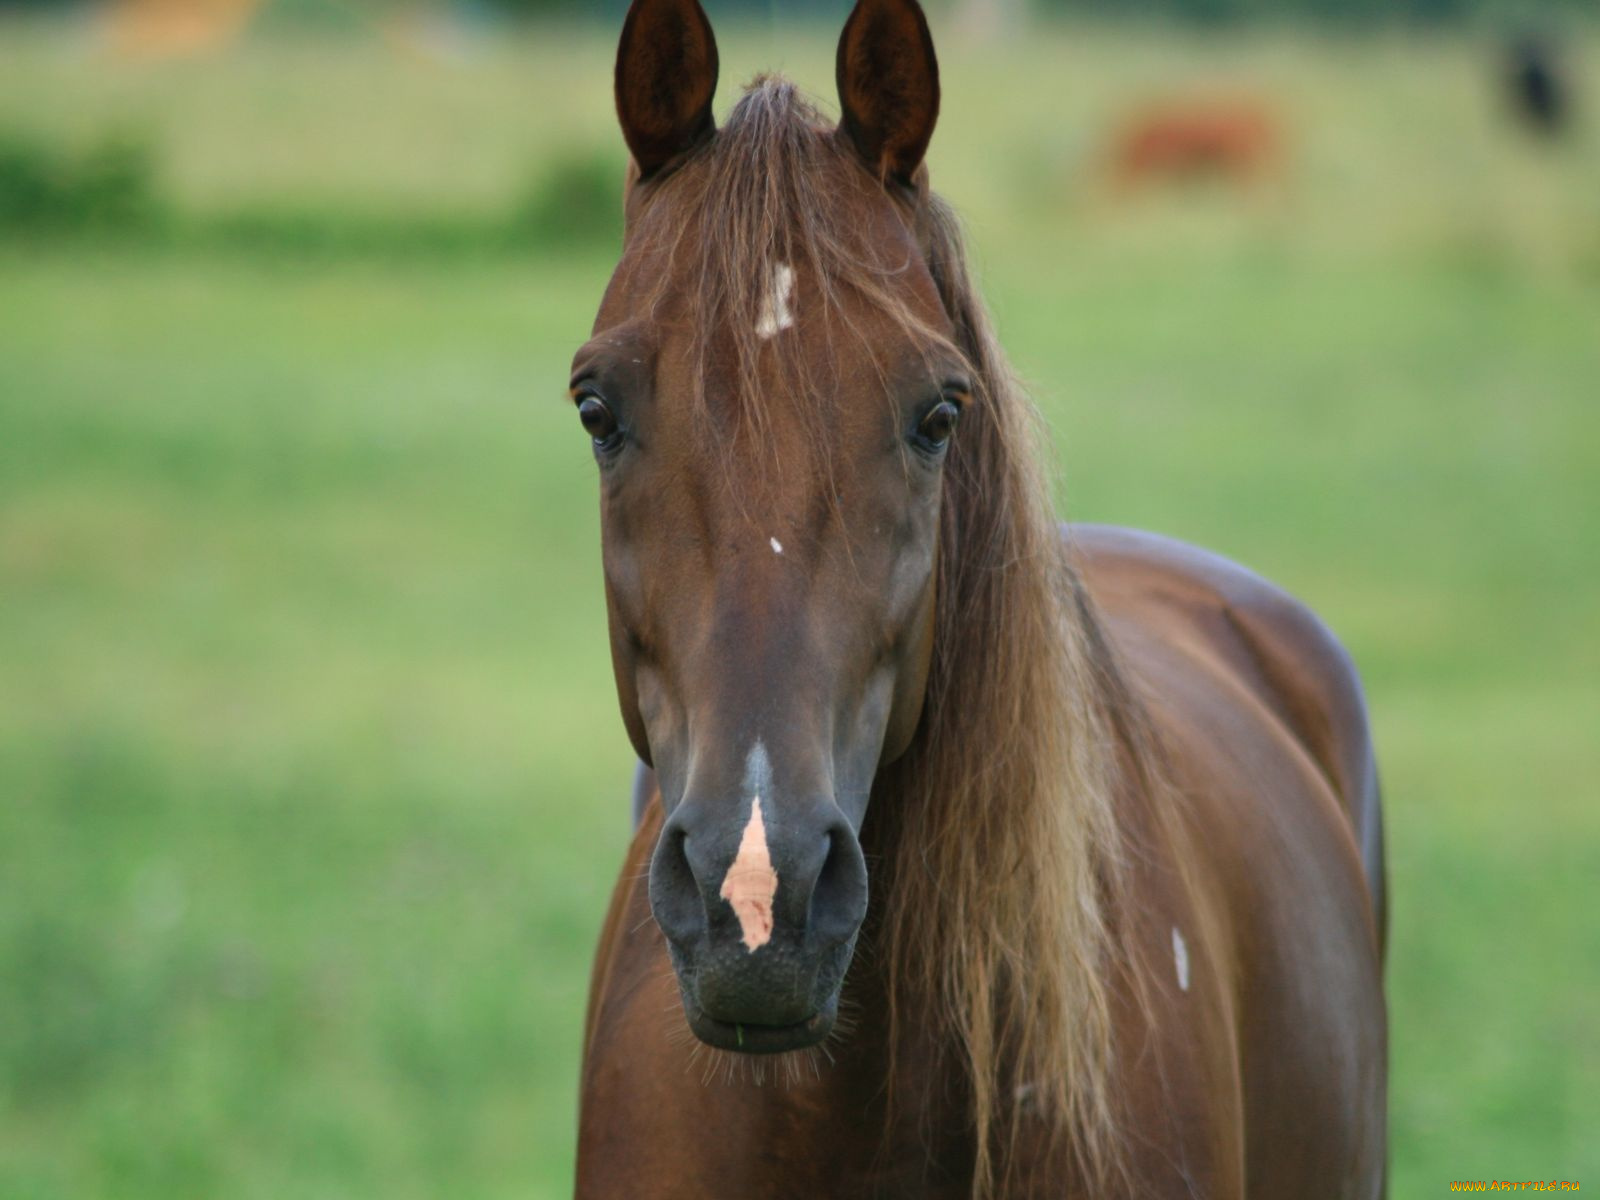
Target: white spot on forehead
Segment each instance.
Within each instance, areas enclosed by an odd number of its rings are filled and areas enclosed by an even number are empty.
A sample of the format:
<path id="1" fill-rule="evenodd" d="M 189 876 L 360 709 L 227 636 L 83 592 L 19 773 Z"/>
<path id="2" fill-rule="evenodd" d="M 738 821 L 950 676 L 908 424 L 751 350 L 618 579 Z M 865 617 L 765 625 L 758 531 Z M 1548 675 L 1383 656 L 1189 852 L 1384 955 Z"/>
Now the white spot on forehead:
<path id="1" fill-rule="evenodd" d="M 1177 980 L 1181 990 L 1188 992 L 1190 984 L 1190 967 L 1188 951 L 1186 941 L 1178 928 L 1174 927 L 1172 931 L 1172 943 Z"/>
<path id="2" fill-rule="evenodd" d="M 756 328 L 757 335 L 764 339 L 770 339 L 780 332 L 794 327 L 795 319 L 791 308 L 794 286 L 794 272 L 789 264 L 778 264 L 773 269 L 769 287 Z"/>
<path id="3" fill-rule="evenodd" d="M 771 537 L 769 542 L 774 553 L 780 555 L 783 553 L 783 547 L 781 543 L 776 537 Z"/>
<path id="4" fill-rule="evenodd" d="M 778 875 L 772 865 L 765 832 L 760 792 L 770 786 L 770 764 L 763 744 L 758 738 L 747 757 L 745 785 L 752 794 L 751 812 L 734 859 L 720 888 L 720 896 L 731 905 L 740 923 L 742 938 L 748 952 L 752 953 L 770 940 L 773 926 L 772 907 L 778 884 Z"/>

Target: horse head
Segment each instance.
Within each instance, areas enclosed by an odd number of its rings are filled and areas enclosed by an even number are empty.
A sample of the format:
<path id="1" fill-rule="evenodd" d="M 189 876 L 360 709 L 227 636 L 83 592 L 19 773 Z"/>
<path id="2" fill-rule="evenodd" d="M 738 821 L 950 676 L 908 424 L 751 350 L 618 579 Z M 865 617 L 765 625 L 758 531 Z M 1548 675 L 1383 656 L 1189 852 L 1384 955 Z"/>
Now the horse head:
<path id="1" fill-rule="evenodd" d="M 650 902 L 670 948 L 689 1025 L 701 1040 L 724 1049 L 774 1053 L 813 1045 L 829 1035 L 867 908 L 868 870 L 859 839 L 875 777 L 911 744 L 922 712 L 935 633 L 945 466 L 975 386 L 928 250 L 929 194 L 922 160 L 938 114 L 938 71 L 925 17 L 912 0 L 861 0 L 848 21 L 837 52 L 840 122 L 778 120 L 801 103 L 783 80 L 758 81 L 719 130 L 711 113 L 719 60 L 711 26 L 695 0 L 634 0 L 621 37 L 614 85 L 622 130 L 631 152 L 623 254 L 571 376 L 571 395 L 599 466 L 605 586 L 616 683 L 630 740 L 658 777 L 666 821 L 650 867 Z"/>

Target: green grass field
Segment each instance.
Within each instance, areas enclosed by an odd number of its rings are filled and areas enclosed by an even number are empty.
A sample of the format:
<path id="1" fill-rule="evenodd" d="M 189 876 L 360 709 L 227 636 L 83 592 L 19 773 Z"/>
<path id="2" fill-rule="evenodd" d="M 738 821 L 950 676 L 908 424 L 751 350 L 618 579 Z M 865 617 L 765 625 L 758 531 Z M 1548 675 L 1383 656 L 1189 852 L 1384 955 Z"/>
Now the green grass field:
<path id="1" fill-rule="evenodd" d="M 83 244 L 0 244 L 0 1198 L 556 1197 L 570 1192 L 577 1052 L 590 949 L 626 836 L 630 754 L 617 717 L 605 649 L 592 462 L 562 394 L 569 355 L 586 335 L 610 255 L 305 257 Z M 1392 879 L 1393 1190 L 1398 1200 L 1447 1194 L 1450 1179 L 1600 1179 L 1600 152 L 1593 124 L 1565 150 L 1525 145 L 1495 112 L 1484 47 L 1469 41 L 1188 40 L 1101 32 L 1039 36 L 1024 47 L 945 50 L 947 120 L 933 150 L 934 177 L 967 211 L 1001 330 L 1049 414 L 1063 464 L 1063 510 L 1078 518 L 1140 524 L 1214 546 L 1282 581 L 1317 607 L 1348 642 L 1367 679 L 1387 787 Z M 68 142 L 120 124 L 153 137 L 174 199 L 196 213 L 277 198 L 377 211 L 488 211 L 557 150 L 610 142 L 608 44 L 597 36 L 522 36 L 472 56 L 422 64 L 367 41 L 253 43 L 220 60 L 155 67 L 113 63 L 61 30 L 0 26 L 0 108 L 13 125 Z M 1282 194 L 1241 199 L 1214 188 L 1112 212 L 1092 181 L 1092 147 L 1115 111 L 1151 88 L 1220 82 L 1275 96 L 1293 133 L 1293 176 Z M 817 86 L 829 80 L 825 43 L 748 34 L 725 47 L 725 82 L 778 60 Z"/>

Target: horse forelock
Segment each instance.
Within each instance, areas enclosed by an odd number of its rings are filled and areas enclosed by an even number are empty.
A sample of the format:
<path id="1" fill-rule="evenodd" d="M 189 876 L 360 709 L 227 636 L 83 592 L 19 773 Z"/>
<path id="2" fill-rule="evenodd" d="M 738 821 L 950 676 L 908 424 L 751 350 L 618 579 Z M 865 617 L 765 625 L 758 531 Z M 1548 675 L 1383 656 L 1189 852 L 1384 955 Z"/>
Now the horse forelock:
<path id="1" fill-rule="evenodd" d="M 948 207 L 926 190 L 882 204 L 881 186 L 850 157 L 818 110 L 781 77 L 756 80 L 716 134 L 673 172 L 632 189 L 624 261 L 646 278 L 647 310 L 688 330 L 696 412 L 731 403 L 741 432 L 757 435 L 774 423 L 776 405 L 827 405 L 826 362 L 796 330 L 821 317 L 838 336 L 869 337 L 886 323 L 925 347 L 955 350 L 969 368 L 974 399 L 946 458 L 934 652 L 921 726 L 909 751 L 879 774 L 862 837 L 878 869 L 871 917 L 874 968 L 884 972 L 890 1000 L 891 1048 L 937 1044 L 967 1079 L 978 1150 L 974 1193 L 982 1195 L 1017 1164 L 1007 1149 L 1030 1122 L 1054 1128 L 1092 1175 L 1115 1169 L 1117 1134 L 1112 1092 L 1111 978 L 1118 968 L 1106 926 L 1124 860 L 1113 810 L 1118 758 L 1143 753 L 1127 731 L 1141 723 L 1077 580 L 1053 514 L 1038 414 L 1013 377 L 966 268 L 961 230 Z M 903 225 L 896 246 L 874 237 L 890 211 Z M 937 294 L 935 313 L 911 285 L 918 270 Z M 752 438 L 723 437 L 727 455 L 747 455 Z M 704 389 L 712 376 L 736 381 L 719 397 Z M 810 422 L 826 454 L 827 421 Z"/>

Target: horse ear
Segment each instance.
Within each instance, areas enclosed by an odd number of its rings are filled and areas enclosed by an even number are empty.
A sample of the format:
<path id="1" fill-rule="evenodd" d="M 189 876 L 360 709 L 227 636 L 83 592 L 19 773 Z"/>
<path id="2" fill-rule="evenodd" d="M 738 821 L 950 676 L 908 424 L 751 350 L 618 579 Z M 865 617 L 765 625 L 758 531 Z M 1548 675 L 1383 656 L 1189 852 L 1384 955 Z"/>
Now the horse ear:
<path id="1" fill-rule="evenodd" d="M 633 0 L 622 31 L 615 70 L 615 97 L 623 135 L 639 169 L 639 177 L 644 180 L 715 133 L 712 105 L 719 69 L 718 53 L 710 22 L 696 0 Z"/>
<path id="2" fill-rule="evenodd" d="M 937 120 L 940 98 L 937 62 L 928 23 L 917 0 L 858 0 L 843 32 L 837 52 L 836 76 L 842 114 L 839 130 L 878 178 L 910 184 L 925 154 Z"/>

